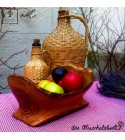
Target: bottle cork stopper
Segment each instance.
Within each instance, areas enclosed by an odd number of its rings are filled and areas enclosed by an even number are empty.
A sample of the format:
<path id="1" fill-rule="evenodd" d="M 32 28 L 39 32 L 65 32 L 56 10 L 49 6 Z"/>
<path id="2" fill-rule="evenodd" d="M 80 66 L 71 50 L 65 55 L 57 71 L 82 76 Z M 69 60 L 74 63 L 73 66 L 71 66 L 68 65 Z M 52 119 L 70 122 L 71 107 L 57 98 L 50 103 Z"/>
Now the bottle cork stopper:
<path id="1" fill-rule="evenodd" d="M 40 39 L 34 39 L 33 42 L 36 43 L 40 43 Z"/>
<path id="2" fill-rule="evenodd" d="M 69 15 L 69 11 L 63 10 L 62 11 L 58 11 L 58 15 L 61 16 Z"/>
<path id="3" fill-rule="evenodd" d="M 41 46 L 40 41 L 40 39 L 33 39 L 33 43 L 32 46 Z"/>

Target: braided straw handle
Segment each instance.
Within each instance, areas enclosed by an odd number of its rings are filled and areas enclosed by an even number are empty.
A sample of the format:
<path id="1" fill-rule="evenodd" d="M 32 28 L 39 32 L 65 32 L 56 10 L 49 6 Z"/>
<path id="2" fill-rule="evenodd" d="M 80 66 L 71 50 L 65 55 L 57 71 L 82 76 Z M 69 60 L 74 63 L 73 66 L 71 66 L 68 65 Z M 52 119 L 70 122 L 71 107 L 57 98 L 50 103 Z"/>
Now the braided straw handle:
<path id="1" fill-rule="evenodd" d="M 51 59 L 50 54 L 46 51 L 48 50 L 42 50 L 42 57 L 44 61 L 48 66 L 50 69 L 51 63 Z M 49 55 L 48 56 L 47 58 L 45 54 Z M 48 58 L 49 56 L 49 60 Z"/>
<path id="2" fill-rule="evenodd" d="M 89 30 L 88 25 L 86 21 L 82 16 L 78 15 L 63 15 L 65 16 L 61 16 L 58 18 L 63 18 L 67 17 L 73 19 L 78 19 L 84 24 L 85 28 L 85 46 L 88 46 L 88 40 Z"/>

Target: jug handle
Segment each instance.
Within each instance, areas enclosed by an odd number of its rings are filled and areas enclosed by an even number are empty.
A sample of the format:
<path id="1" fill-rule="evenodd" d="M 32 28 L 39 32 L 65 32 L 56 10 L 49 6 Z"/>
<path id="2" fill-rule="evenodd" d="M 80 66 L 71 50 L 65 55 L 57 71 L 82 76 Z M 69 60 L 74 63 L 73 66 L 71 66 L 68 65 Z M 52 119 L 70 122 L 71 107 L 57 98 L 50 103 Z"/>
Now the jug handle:
<path id="1" fill-rule="evenodd" d="M 51 65 L 51 61 L 50 54 L 46 51 L 48 50 L 42 50 L 42 57 L 44 61 L 49 67 L 49 69 Z M 47 58 L 46 60 L 46 56 L 44 59 L 44 55 L 47 54 L 49 58 L 50 59 Z M 48 61 L 47 62 L 47 60 L 48 60 Z"/>
<path id="2" fill-rule="evenodd" d="M 88 46 L 88 40 L 89 42 L 88 38 L 89 34 L 89 30 L 88 25 L 86 21 L 82 16 L 78 15 L 63 15 L 65 16 L 61 16 L 58 18 L 63 18 L 68 17 L 72 19 L 78 19 L 84 24 L 85 28 L 85 46 Z"/>

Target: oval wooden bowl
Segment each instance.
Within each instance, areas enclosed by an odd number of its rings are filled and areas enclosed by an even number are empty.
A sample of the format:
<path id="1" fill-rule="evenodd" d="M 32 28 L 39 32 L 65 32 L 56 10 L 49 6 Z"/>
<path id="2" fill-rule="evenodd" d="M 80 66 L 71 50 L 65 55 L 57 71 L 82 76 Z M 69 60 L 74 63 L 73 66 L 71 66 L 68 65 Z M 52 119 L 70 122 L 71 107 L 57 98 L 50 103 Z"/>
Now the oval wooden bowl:
<path id="1" fill-rule="evenodd" d="M 67 93 L 61 95 L 54 93 L 49 92 L 43 89 L 39 89 L 37 85 L 30 80 L 23 76 L 19 75 L 10 75 L 8 78 L 8 83 L 16 99 L 19 104 L 19 107 L 17 111 L 13 113 L 14 117 L 31 126 L 38 126 L 69 113 L 85 107 L 89 104 L 88 102 L 83 99 L 83 95 L 89 88 L 92 84 L 94 80 L 94 75 L 91 69 L 87 68 L 85 68 L 77 67 L 71 64 L 67 65 L 69 66 L 63 66 L 69 71 L 76 71 L 84 77 L 85 82 L 84 86 L 80 89 L 76 91 Z"/>

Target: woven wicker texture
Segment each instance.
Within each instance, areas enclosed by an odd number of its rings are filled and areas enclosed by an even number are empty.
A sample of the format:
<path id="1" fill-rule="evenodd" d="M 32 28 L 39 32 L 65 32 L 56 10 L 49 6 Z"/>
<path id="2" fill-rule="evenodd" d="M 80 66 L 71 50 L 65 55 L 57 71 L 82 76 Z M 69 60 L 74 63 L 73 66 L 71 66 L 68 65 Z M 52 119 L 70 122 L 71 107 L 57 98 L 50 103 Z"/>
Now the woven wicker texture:
<path id="1" fill-rule="evenodd" d="M 44 50 L 42 53 L 41 48 L 42 47 L 34 46 L 32 48 L 30 60 L 25 66 L 24 69 L 24 76 L 25 76 L 32 81 L 37 84 L 38 83 L 42 80 L 47 78 L 49 74 L 49 67 L 43 60 L 43 54 Z"/>
<path id="2" fill-rule="evenodd" d="M 72 63 L 78 66 L 84 67 L 85 59 L 87 55 L 88 51 L 88 27 L 86 21 L 81 16 L 69 15 L 69 12 L 67 11 L 59 11 L 58 21 L 58 25 L 52 34 L 51 34 L 44 40 L 42 45 L 42 49 L 47 50 L 47 51 L 50 55 L 51 59 L 51 69 L 52 71 L 55 67 L 68 64 L 68 63 Z M 85 28 L 85 37 L 84 39 L 71 27 L 70 20 L 72 18 L 78 19 L 84 24 Z"/>

